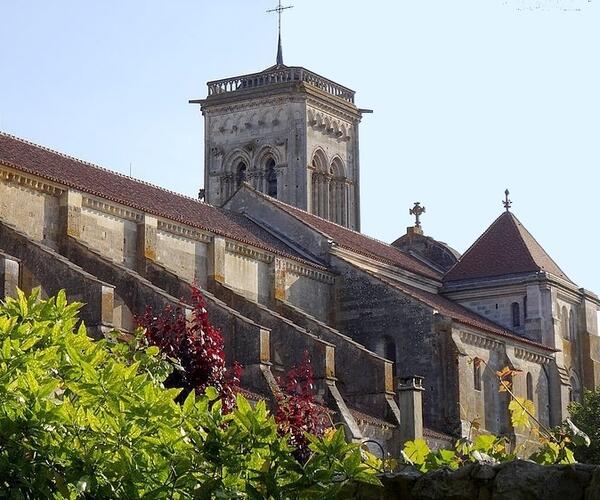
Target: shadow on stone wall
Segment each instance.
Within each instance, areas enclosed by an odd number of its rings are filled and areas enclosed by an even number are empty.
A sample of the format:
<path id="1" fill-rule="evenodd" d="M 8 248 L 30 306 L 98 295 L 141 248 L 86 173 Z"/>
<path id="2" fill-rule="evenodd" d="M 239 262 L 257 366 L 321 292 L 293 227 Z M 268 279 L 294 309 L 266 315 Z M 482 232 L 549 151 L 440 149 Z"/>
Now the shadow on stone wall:
<path id="1" fill-rule="evenodd" d="M 381 477 L 383 487 L 352 484 L 345 493 L 345 498 L 354 498 L 366 500 L 400 499 L 405 500 L 600 500 L 600 466 L 595 466 L 582 464 L 543 466 L 530 462 L 519 460 L 493 466 L 478 464 L 469 464 L 455 471 L 442 469 L 423 474 L 408 466 L 397 473 Z"/>

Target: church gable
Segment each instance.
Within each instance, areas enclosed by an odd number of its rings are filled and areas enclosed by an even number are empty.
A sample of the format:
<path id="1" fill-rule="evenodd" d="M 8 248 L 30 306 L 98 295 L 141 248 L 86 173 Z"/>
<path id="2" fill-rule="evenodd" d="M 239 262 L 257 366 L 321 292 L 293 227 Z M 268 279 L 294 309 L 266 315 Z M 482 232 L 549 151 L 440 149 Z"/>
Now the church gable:
<path id="1" fill-rule="evenodd" d="M 324 256 L 329 252 L 330 244 L 369 258 L 377 262 L 392 266 L 430 280 L 440 280 L 442 275 L 417 259 L 388 244 L 337 224 L 277 200 L 267 197 L 246 185 L 225 205 L 233 210 L 242 211 L 258 221 L 271 226 L 285 237 L 299 241 L 306 241 L 305 249 L 311 251 L 320 256 Z M 314 235 L 314 243 L 309 242 L 307 238 L 297 238 L 298 229 L 290 230 L 289 225 L 290 218 L 298 225 Z M 278 216 L 274 215 L 274 211 L 288 216 L 283 221 L 277 222 Z M 267 210 L 267 206 L 271 206 L 274 210 Z"/>

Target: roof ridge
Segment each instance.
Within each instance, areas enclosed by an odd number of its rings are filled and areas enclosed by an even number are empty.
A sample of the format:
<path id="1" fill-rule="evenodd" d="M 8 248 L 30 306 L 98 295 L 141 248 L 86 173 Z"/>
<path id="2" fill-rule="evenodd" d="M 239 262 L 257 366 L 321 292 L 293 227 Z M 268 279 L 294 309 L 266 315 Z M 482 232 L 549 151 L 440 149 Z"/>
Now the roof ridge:
<path id="1" fill-rule="evenodd" d="M 395 247 L 389 243 L 369 235 L 353 229 L 342 225 L 336 222 L 324 218 L 324 217 L 311 213 L 307 211 L 284 202 L 275 198 L 269 197 L 265 194 L 259 191 L 256 191 L 257 193 L 270 199 L 274 200 L 275 203 L 280 204 L 293 209 L 302 211 L 306 213 L 311 216 L 330 224 L 337 226 L 345 230 L 369 239 L 376 242 L 387 246 L 393 248 L 407 256 L 412 257 L 411 255 L 396 247 Z M 321 231 L 315 228 L 318 231 L 329 236 Z M 252 189 L 255 190 L 252 186 L 248 186 Z"/>
<path id="2" fill-rule="evenodd" d="M 492 228 L 500 219 L 505 213 L 500 214 L 487 228 L 468 248 L 461 256 L 453 266 L 446 272 L 446 276 L 450 274 L 469 254 L 484 237 L 489 233 Z"/>
<path id="3" fill-rule="evenodd" d="M 411 288 L 419 292 L 430 294 L 448 302 L 458 309 L 461 309 L 465 313 L 478 318 L 483 324 L 488 323 L 491 325 L 490 327 L 482 327 L 468 323 L 457 318 L 452 318 L 457 322 L 465 324 L 469 326 L 486 330 L 490 333 L 506 337 L 547 350 L 554 351 L 554 349 L 541 343 L 520 336 L 515 332 L 476 312 L 471 310 L 463 305 L 448 298 L 440 294 L 421 289 L 413 285 L 397 282 L 368 270 L 364 270 L 369 274 L 392 287 L 403 292 L 408 294 L 416 300 L 425 301 L 424 299 L 416 297 L 414 293 L 410 290 Z M 495 332 L 491 330 L 491 326 L 496 328 L 500 331 Z M 429 307 L 435 308 L 433 305 L 429 304 Z"/>
<path id="4" fill-rule="evenodd" d="M 527 257 L 530 259 L 532 264 L 540 270 L 542 269 L 540 265 L 536 262 L 532 254 L 531 250 L 527 244 L 523 235 L 518 226 L 524 227 L 513 213 L 509 211 L 505 211 L 500 217 L 504 216 L 505 214 L 509 214 L 509 219 L 513 225 L 516 230 L 521 243 L 525 247 Z"/>
<path id="5" fill-rule="evenodd" d="M 563 270 L 544 248 L 535 237 L 521 222 L 516 215 L 511 213 L 513 221 L 515 222 L 519 235 L 522 239 L 530 254 L 531 254 L 528 243 L 523 236 L 523 232 L 542 250 L 545 255 L 567 279 L 567 280 L 571 281 Z M 543 271 L 543 267 L 536 263 L 532 256 L 535 264 Z M 552 271 L 544 270 L 548 272 Z"/>
<path id="6" fill-rule="evenodd" d="M 59 151 L 12 134 L 0 130 L 0 135 L 4 136 L 11 139 L 16 140 L 22 143 L 73 161 L 104 172 L 148 186 L 173 195 L 193 201 L 200 204 L 207 205 L 204 202 L 192 197 L 160 186 L 151 182 L 136 178 L 108 168 L 76 157 Z"/>

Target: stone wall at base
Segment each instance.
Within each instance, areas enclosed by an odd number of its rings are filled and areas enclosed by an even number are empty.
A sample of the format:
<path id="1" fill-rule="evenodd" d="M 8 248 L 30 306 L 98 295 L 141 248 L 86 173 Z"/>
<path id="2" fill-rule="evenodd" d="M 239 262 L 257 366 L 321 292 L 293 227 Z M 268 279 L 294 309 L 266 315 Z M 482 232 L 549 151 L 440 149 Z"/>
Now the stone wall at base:
<path id="1" fill-rule="evenodd" d="M 351 484 L 345 492 L 348 497 L 366 500 L 450 500 L 600 500 L 600 466 L 581 464 L 545 466 L 522 460 L 518 460 L 497 465 L 469 464 L 457 470 L 442 469 L 423 474 L 408 465 L 398 473 L 382 476 L 383 487 L 360 484 Z"/>

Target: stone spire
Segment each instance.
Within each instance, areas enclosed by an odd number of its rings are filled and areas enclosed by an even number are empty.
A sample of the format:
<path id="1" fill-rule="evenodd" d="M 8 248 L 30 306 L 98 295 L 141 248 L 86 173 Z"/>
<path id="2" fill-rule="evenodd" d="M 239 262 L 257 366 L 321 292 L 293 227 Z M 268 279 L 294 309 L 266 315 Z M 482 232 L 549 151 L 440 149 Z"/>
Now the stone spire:
<path id="1" fill-rule="evenodd" d="M 293 7 L 292 5 L 288 6 L 282 6 L 281 0 L 278 1 L 278 6 L 265 12 L 269 13 L 276 12 L 278 15 L 278 45 L 276 59 L 276 66 L 283 66 L 282 42 L 281 41 L 281 16 L 283 11 L 289 9 Z"/>
<path id="2" fill-rule="evenodd" d="M 276 65 L 278 66 L 282 66 L 283 64 L 282 46 L 281 39 L 281 33 L 279 33 L 278 38 L 278 46 L 276 60 Z"/>

